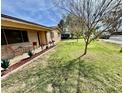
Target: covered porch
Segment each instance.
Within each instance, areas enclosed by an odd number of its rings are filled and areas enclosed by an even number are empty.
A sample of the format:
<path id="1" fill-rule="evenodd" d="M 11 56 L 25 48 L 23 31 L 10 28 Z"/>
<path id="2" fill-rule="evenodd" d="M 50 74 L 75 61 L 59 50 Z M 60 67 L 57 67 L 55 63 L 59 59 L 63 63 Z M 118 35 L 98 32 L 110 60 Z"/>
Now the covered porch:
<path id="1" fill-rule="evenodd" d="M 51 44 L 52 40 L 51 42 L 52 39 L 50 35 L 47 34 L 53 30 L 51 28 L 36 24 L 31 23 L 23 20 L 17 19 L 6 17 L 2 17 L 1 22 L 1 53 L 1 58 L 4 59 L 9 59 L 10 61 L 10 65 L 11 65 L 19 61 L 28 57 L 29 57 L 27 53 L 29 50 L 33 52 L 33 54 L 35 54 L 44 50 L 48 48 L 54 44 Z"/>
<path id="2" fill-rule="evenodd" d="M 47 35 L 49 31 L 40 31 L 28 30 L 28 29 L 24 31 L 25 30 L 12 28 L 14 29 L 10 28 L 12 29 L 8 28 L 10 29 L 6 28 L 6 29 L 2 27 L 2 35 L 1 33 L 3 43 L 5 44 L 1 46 L 1 58 L 4 59 L 9 59 L 10 61 L 10 66 L 18 62 L 23 59 L 25 59 L 29 57 L 28 52 L 28 51 L 32 51 L 32 52 L 34 55 L 51 47 L 52 46 L 54 46 L 54 44 L 51 44 L 50 41 L 47 41 L 51 38 L 49 36 L 49 39 Z M 22 36 L 20 37 L 19 36 L 18 34 L 21 33 Z M 23 37 L 27 38 L 27 40 L 23 38 Z M 27 33 L 28 34 L 23 34 L 23 33 Z M 17 40 L 18 37 L 18 39 L 20 38 L 20 40 Z M 12 35 L 14 34 L 17 36 Z M 9 38 L 8 36 L 9 33 Z M 18 43 L 13 43 L 16 42 Z M 21 40 L 22 38 L 22 42 Z M 18 41 L 15 41 L 16 40 Z"/>

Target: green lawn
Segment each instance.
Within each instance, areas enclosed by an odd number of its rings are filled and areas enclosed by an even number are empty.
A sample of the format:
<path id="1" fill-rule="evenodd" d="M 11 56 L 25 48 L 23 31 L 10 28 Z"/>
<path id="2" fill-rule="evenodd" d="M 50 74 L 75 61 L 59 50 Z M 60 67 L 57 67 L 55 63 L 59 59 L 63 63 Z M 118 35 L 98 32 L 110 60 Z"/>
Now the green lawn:
<path id="1" fill-rule="evenodd" d="M 80 62 L 78 61 L 80 60 L 75 60 L 77 57 L 83 53 L 83 44 L 82 40 L 79 40 L 79 42 L 76 42 L 76 40 L 65 40 L 67 41 L 62 41 L 57 45 L 56 49 L 40 58 L 32 63 L 28 65 L 21 70 L 11 75 L 5 80 L 2 81 L 2 93 L 77 93 L 77 83 L 79 80 L 79 84 L 78 84 L 80 92 L 78 93 L 121 93 L 122 68 L 121 69 L 122 65 L 121 59 L 122 57 L 120 51 L 119 53 L 120 47 L 120 46 L 115 44 L 105 43 L 101 41 L 95 41 L 90 44 L 88 48 L 88 52 L 86 56 L 82 58 Z"/>

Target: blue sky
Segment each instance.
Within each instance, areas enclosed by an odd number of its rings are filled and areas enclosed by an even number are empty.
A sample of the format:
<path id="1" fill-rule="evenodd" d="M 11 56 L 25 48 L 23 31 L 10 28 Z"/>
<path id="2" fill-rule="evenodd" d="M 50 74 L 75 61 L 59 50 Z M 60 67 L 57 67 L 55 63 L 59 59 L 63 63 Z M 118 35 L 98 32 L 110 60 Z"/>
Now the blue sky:
<path id="1" fill-rule="evenodd" d="M 4 14 L 15 17 L 29 21 L 33 22 L 47 26 L 56 26 L 60 20 L 62 16 L 64 13 L 65 12 L 54 6 L 56 5 L 53 4 L 53 0 L 1 0 L 1 12 Z"/>

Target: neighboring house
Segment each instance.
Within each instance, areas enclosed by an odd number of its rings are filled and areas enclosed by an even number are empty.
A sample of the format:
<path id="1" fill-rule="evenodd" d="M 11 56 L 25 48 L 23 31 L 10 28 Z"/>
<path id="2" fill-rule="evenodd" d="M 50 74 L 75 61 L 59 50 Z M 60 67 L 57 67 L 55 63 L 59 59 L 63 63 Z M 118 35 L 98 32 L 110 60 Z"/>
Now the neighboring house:
<path id="1" fill-rule="evenodd" d="M 12 54 L 13 50 L 15 50 L 19 48 L 23 48 L 28 49 L 33 48 L 31 47 L 35 45 L 37 47 L 44 45 L 44 46 L 49 44 L 49 42 L 54 41 L 55 41 L 55 43 L 61 40 L 61 36 L 59 30 L 56 28 L 48 27 L 34 23 L 30 22 L 20 19 L 6 15 L 2 14 L 1 17 L 1 52 L 2 58 L 13 58 L 10 56 L 14 56 Z"/>
<path id="2" fill-rule="evenodd" d="M 71 33 L 68 29 L 66 26 L 66 29 L 65 27 L 61 33 L 61 39 L 67 39 L 71 38 Z"/>

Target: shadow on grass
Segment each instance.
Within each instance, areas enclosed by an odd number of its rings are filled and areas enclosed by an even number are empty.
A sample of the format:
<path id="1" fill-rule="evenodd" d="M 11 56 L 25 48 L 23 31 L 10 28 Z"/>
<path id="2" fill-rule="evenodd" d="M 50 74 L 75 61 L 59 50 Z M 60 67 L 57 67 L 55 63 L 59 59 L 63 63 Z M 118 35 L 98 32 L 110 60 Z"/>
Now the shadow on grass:
<path id="1" fill-rule="evenodd" d="M 80 85 L 77 85 L 79 80 L 80 83 L 81 78 L 91 78 L 95 75 L 94 72 L 94 70 L 97 68 L 93 65 L 94 64 L 90 65 L 84 62 L 84 60 L 81 60 L 79 63 L 79 59 L 74 59 L 70 61 L 66 62 L 63 62 L 63 59 L 59 60 L 60 59 L 52 61 L 51 62 L 48 66 L 47 68 L 41 70 L 43 71 L 39 73 L 39 72 L 35 74 L 39 77 L 39 79 L 42 81 L 38 81 L 37 86 L 36 84 L 34 89 L 38 88 L 39 90 L 39 86 L 41 88 L 43 88 L 44 85 L 44 91 L 46 87 L 47 89 L 47 85 L 51 84 L 52 90 L 53 93 L 70 93 L 74 91 L 77 93 L 81 93 L 80 92 L 76 92 L 78 89 L 77 88 L 81 89 Z M 56 63 L 58 64 L 57 65 L 54 63 L 52 65 L 52 62 L 57 62 L 59 61 L 61 64 Z M 81 74 L 78 74 L 79 73 Z M 81 76 L 78 76 L 79 75 Z"/>
<path id="2" fill-rule="evenodd" d="M 84 60 L 74 59 L 69 61 L 63 62 L 63 59 L 53 59 L 51 60 L 53 61 L 49 60 L 50 61 L 47 67 L 43 69 L 41 68 L 35 75 L 39 78 L 38 81 L 36 81 L 34 86 L 28 89 L 25 93 L 30 92 L 32 93 L 38 90 L 44 91 L 43 93 L 81 93 L 86 92 L 90 90 L 90 92 L 97 91 L 97 89 L 102 92 L 110 93 L 114 93 L 118 92 L 117 90 L 113 88 L 106 85 L 103 80 L 99 78 L 96 76 L 100 76 L 102 74 L 98 73 L 98 71 L 99 68 L 94 65 L 93 63 L 91 64 L 88 63 Z M 103 87 L 99 89 L 99 85 L 98 85 L 91 81 L 92 80 L 93 80 L 100 83 Z M 50 84 L 51 90 L 49 89 L 47 88 Z M 91 84 L 93 88 L 90 88 L 89 84 L 90 86 Z M 89 85 L 85 84 L 87 82 Z M 50 92 L 48 91 L 50 90 Z M 98 91 L 97 93 L 99 93 Z M 56 63 L 58 64 L 55 64 Z"/>

